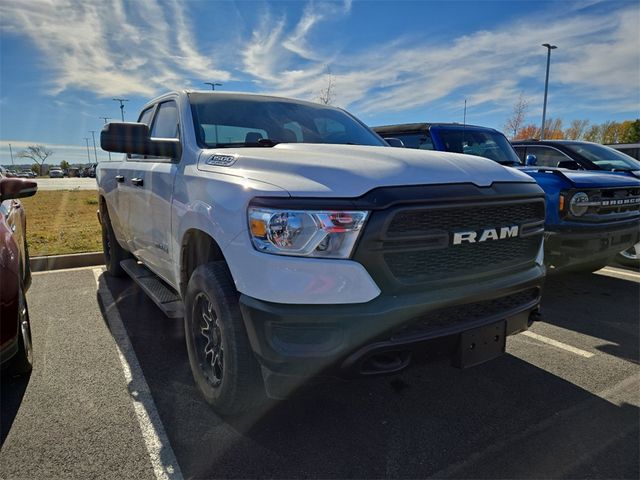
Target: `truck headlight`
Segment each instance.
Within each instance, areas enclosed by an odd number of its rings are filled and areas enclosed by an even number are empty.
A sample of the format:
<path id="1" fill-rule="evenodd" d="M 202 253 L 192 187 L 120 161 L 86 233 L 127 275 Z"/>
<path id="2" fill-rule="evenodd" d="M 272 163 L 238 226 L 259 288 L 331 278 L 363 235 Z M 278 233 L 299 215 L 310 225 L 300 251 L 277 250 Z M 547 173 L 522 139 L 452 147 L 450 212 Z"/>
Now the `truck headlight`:
<path id="1" fill-rule="evenodd" d="M 583 192 L 578 192 L 572 196 L 570 202 L 569 207 L 571 214 L 578 217 L 584 215 L 587 211 L 589 207 L 589 195 Z"/>
<path id="2" fill-rule="evenodd" d="M 249 230 L 254 247 L 259 251 L 275 254 L 327 258 L 349 258 L 369 212 L 365 211 L 325 211 L 285 210 L 256 207 L 249 207 L 248 212 Z"/>

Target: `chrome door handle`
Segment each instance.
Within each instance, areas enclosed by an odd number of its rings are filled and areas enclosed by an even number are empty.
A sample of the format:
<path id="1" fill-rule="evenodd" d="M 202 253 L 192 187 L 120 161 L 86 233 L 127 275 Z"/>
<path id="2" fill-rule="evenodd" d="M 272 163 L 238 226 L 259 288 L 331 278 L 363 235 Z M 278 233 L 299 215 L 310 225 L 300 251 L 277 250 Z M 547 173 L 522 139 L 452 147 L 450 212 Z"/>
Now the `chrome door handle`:
<path id="1" fill-rule="evenodd" d="M 126 178 L 122 175 L 116 175 L 115 178 L 116 181 L 120 183 L 123 183 L 125 179 Z"/>
<path id="2" fill-rule="evenodd" d="M 143 180 L 142 178 L 132 178 L 131 181 L 132 184 L 136 186 L 143 186 L 144 181 Z"/>

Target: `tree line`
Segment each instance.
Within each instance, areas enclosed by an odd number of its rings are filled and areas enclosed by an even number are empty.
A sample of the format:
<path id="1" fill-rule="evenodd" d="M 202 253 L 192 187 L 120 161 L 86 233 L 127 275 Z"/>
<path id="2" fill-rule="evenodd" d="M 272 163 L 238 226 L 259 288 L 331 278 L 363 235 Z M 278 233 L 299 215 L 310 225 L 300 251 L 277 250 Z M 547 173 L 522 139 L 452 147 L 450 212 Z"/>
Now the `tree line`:
<path id="1" fill-rule="evenodd" d="M 607 121 L 600 124 L 592 124 L 588 119 L 574 119 L 566 126 L 561 118 L 550 118 L 545 121 L 545 139 L 554 139 L 581 140 L 604 144 L 625 143 L 640 143 L 640 119 L 620 121 Z M 514 106 L 511 116 L 507 120 L 504 127 L 505 134 L 515 140 L 524 139 L 541 138 L 540 125 L 525 122 L 528 105 L 528 101 L 521 96 Z"/>

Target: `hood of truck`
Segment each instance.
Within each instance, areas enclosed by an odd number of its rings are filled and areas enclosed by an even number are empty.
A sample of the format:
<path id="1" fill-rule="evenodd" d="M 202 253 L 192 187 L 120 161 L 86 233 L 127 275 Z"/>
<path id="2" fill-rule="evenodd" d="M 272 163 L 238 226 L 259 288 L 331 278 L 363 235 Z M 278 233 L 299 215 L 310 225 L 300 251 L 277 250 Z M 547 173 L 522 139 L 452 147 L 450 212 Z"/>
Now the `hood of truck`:
<path id="1" fill-rule="evenodd" d="M 533 182 L 533 178 L 514 169 L 504 167 L 490 160 L 459 154 L 401 148 L 349 145 L 313 144 L 290 143 L 268 148 L 239 148 L 209 149 L 201 151 L 198 164 L 200 170 L 237 176 L 274 185 L 286 190 L 293 196 L 338 197 L 357 197 L 377 187 L 388 186 L 471 183 L 481 187 L 490 185 L 495 182 Z"/>
<path id="2" fill-rule="evenodd" d="M 549 175 L 558 175 L 562 177 L 572 184 L 577 188 L 604 188 L 627 187 L 640 187 L 640 180 L 634 178 L 628 175 L 615 172 L 583 171 L 578 171 L 554 168 L 550 167 L 525 167 L 520 169 L 530 175 L 537 180 L 543 181 Z"/>

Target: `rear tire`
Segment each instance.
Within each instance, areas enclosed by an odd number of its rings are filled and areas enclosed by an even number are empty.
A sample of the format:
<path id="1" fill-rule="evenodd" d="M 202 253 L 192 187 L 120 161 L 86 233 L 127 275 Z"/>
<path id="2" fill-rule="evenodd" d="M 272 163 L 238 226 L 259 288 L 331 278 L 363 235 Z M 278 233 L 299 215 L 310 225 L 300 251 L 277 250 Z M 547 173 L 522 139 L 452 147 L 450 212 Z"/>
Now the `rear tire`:
<path id="1" fill-rule="evenodd" d="M 121 247 L 116 238 L 110 220 L 106 205 L 101 210 L 102 238 L 104 259 L 107 272 L 112 276 L 117 277 L 122 277 L 126 275 L 126 273 L 119 264 L 122 261 L 132 257 L 128 251 Z"/>
<path id="2" fill-rule="evenodd" d="M 19 290 L 18 332 L 18 351 L 11 361 L 10 372 L 15 375 L 24 375 L 30 373 L 33 367 L 33 352 L 29 316 L 27 302 L 22 284 L 21 283 Z"/>
<path id="3" fill-rule="evenodd" d="M 196 268 L 190 278 L 185 297 L 185 314 L 184 321 L 187 349 L 191 368 L 196 385 L 208 403 L 221 415 L 234 415 L 253 409 L 265 401 L 265 393 L 264 386 L 258 363 L 252 351 L 244 325 L 238 301 L 238 294 L 226 264 L 221 261 L 204 264 Z"/>

